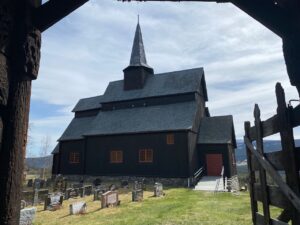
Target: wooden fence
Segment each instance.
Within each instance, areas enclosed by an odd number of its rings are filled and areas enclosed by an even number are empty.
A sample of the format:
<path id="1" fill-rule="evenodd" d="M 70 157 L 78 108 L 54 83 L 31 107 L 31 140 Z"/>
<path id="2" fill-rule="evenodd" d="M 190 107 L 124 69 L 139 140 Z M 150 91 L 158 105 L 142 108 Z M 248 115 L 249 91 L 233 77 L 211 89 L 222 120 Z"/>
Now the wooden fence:
<path id="1" fill-rule="evenodd" d="M 251 202 L 252 219 L 254 225 L 287 225 L 290 220 L 292 225 L 300 225 L 300 187 L 299 176 L 300 154 L 300 149 L 295 147 L 293 131 L 293 128 L 300 125 L 300 105 L 294 108 L 286 104 L 284 91 L 280 83 L 276 83 L 277 114 L 265 121 L 261 121 L 260 116 L 260 109 L 256 103 L 254 113 L 255 123 L 251 128 L 250 122 L 245 122 L 245 134 L 244 141 L 246 146 L 248 166 L 249 176 L 249 187 Z M 264 149 L 263 138 L 279 133 L 280 134 L 282 150 L 269 153 L 264 153 Z M 271 218 L 270 206 L 274 206 L 282 209 L 281 214 L 276 218 Z M 262 211 L 258 206 L 258 202 L 262 202 Z M 254 147 L 253 142 L 256 142 L 256 147 Z"/>

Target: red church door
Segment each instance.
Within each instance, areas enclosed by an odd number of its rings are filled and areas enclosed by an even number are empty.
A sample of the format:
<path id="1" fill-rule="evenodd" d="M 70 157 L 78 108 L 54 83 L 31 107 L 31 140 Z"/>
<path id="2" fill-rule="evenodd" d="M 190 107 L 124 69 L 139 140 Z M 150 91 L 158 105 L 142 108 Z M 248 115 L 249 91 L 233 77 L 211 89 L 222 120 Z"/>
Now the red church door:
<path id="1" fill-rule="evenodd" d="M 222 172 L 223 162 L 222 154 L 206 154 L 206 158 L 207 174 L 209 176 L 220 176 L 221 172 Z"/>

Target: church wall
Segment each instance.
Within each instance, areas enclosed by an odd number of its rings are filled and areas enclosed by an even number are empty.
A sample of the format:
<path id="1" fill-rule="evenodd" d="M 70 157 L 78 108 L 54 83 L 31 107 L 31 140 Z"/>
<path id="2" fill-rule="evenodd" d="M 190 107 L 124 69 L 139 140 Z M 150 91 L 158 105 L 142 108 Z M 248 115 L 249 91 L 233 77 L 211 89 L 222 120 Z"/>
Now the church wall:
<path id="1" fill-rule="evenodd" d="M 83 174 L 84 166 L 84 147 L 85 143 L 83 139 L 82 140 L 66 141 L 64 141 L 60 142 L 60 166 L 59 173 L 64 174 L 74 174 L 78 175 L 79 174 Z M 79 163 L 70 163 L 70 153 L 72 152 L 78 152 L 79 154 Z"/>
<path id="2" fill-rule="evenodd" d="M 198 159 L 197 142 L 198 136 L 198 132 L 200 125 L 201 120 L 205 115 L 205 103 L 204 96 L 199 94 L 194 94 L 197 102 L 197 109 L 194 123 L 193 124 L 192 131 L 188 133 L 188 142 L 189 162 L 189 172 L 190 176 L 194 176 L 193 175 L 201 166 L 201 165 Z"/>
<path id="3" fill-rule="evenodd" d="M 107 175 L 124 176 L 138 176 L 161 177 L 188 177 L 188 171 L 187 140 L 187 132 L 174 132 L 175 144 L 173 145 L 166 145 L 166 135 L 173 132 L 169 132 L 167 133 L 135 134 L 127 135 L 109 136 L 87 137 L 86 143 L 87 148 L 86 155 L 86 174 L 91 175 L 103 176 Z M 153 163 L 139 163 L 139 149 L 153 149 Z M 110 150 L 123 150 L 123 163 L 115 164 L 117 163 L 110 163 Z"/>
<path id="4" fill-rule="evenodd" d="M 52 174 L 59 174 L 59 159 L 60 155 L 57 153 L 55 154 L 53 154 L 53 158 L 52 169 Z"/>

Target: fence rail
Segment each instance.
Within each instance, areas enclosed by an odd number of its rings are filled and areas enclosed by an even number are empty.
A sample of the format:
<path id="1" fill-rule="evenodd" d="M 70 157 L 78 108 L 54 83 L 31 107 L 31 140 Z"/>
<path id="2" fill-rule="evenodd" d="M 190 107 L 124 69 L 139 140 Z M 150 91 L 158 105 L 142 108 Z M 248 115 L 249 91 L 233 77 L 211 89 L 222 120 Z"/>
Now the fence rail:
<path id="1" fill-rule="evenodd" d="M 277 110 L 277 114 L 265 121 L 261 121 L 260 116 L 260 110 L 257 104 L 255 105 L 254 112 L 255 123 L 251 128 L 250 122 L 245 122 L 245 134 L 244 141 L 246 146 L 248 166 L 249 176 L 249 187 L 251 202 L 252 219 L 254 225 L 287 225 L 291 219 L 292 225 L 300 225 L 300 187 L 299 176 L 300 154 L 300 149 L 295 147 L 293 131 L 293 128 L 300 125 L 300 105 L 295 108 L 286 105 L 284 90 L 278 82 L 276 85 Z M 263 139 L 264 138 L 277 133 L 280 134 L 282 150 L 269 153 L 265 153 Z M 276 219 L 271 218 L 270 209 L 271 204 L 284 210 Z M 263 209 L 261 214 L 258 209 L 258 202 L 262 202 Z M 267 177 L 268 175 L 275 185 L 268 184 Z M 286 179 L 284 180 L 282 176 L 278 171 L 282 171 Z M 256 148 L 251 142 L 256 141 Z"/>

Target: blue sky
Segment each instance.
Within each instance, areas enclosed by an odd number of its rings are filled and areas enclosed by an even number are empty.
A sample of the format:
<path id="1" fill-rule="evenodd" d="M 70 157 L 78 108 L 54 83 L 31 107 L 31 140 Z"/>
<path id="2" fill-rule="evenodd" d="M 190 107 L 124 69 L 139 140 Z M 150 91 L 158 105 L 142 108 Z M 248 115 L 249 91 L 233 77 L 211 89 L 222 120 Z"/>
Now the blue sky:
<path id="1" fill-rule="evenodd" d="M 128 65 L 138 13 L 139 14 L 148 64 L 158 73 L 198 67 L 204 67 L 209 99 L 208 105 L 212 115 L 224 115 L 233 114 L 237 139 L 243 137 L 243 121 L 248 120 L 253 121 L 253 104 L 258 103 L 261 109 L 262 118 L 266 119 L 274 114 L 276 110 L 274 89 L 276 82 L 281 82 L 286 91 L 287 99 L 297 98 L 296 88 L 290 86 L 283 58 L 281 39 L 244 13 L 230 4 L 201 3 L 189 2 L 172 3 L 162 2 L 125 3 L 111 0 L 92 0 L 48 30 L 43 33 L 41 66 L 38 80 L 33 82 L 30 116 L 30 131 L 31 141 L 27 152 L 27 156 L 38 156 L 42 138 L 48 136 L 51 140 L 50 152 L 55 145 L 57 140 L 73 117 L 72 109 L 79 99 L 102 94 L 110 81 L 122 79 L 123 75 L 122 70 Z M 296 138 L 300 133 L 296 130 Z"/>

